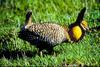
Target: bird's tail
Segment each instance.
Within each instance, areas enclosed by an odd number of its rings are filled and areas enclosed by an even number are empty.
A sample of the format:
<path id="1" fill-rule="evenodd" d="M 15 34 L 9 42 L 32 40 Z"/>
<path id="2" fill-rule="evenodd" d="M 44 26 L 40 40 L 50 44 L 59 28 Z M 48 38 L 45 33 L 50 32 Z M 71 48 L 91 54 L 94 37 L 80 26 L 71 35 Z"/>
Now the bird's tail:
<path id="1" fill-rule="evenodd" d="M 32 10 L 29 10 L 26 15 L 26 19 L 24 27 L 27 28 L 30 26 L 31 26 L 32 22 Z"/>
<path id="2" fill-rule="evenodd" d="M 29 10 L 26 15 L 26 21 L 24 22 L 29 23 L 31 19 L 30 19 L 32 14 L 32 10 Z"/>

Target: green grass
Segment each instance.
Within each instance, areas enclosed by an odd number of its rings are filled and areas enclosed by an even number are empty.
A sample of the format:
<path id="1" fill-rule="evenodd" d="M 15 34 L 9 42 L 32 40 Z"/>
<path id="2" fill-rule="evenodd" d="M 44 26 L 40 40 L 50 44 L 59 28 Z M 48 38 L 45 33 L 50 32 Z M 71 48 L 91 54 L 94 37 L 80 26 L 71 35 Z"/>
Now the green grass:
<path id="1" fill-rule="evenodd" d="M 18 34 L 17 34 L 20 30 L 20 28 L 23 24 L 25 20 L 25 15 L 27 11 L 27 10 L 31 9 L 33 13 L 32 17 L 33 23 L 37 23 L 50 22 L 59 24 L 63 26 L 67 26 L 72 23 L 76 20 L 78 14 L 83 7 L 86 7 L 87 9 L 84 19 L 88 22 L 90 28 L 98 26 L 100 26 L 100 21 L 97 20 L 98 19 L 100 20 L 100 3 L 99 3 L 95 0 L 84 0 L 86 1 L 80 0 L 73 0 L 75 1 L 69 0 L 33 0 L 11 0 L 0 0 L 0 66 L 39 66 L 61 66 L 69 64 L 70 66 L 72 65 L 76 66 L 82 64 L 80 65 L 95 66 L 99 66 L 100 64 L 100 31 L 90 32 L 92 33 L 86 33 L 86 35 L 82 40 L 77 43 L 64 43 L 55 47 L 54 46 L 54 51 L 57 51 L 56 56 L 52 55 L 44 54 L 43 56 L 39 56 L 36 52 L 37 52 L 37 48 L 34 46 L 29 44 L 29 43 L 22 40 L 18 38 Z M 7 58 L 7 55 L 4 55 L 4 51 L 11 54 L 11 56 L 11 57 Z M 17 54 L 21 53 L 22 56 L 12 57 L 12 56 L 14 53 Z M 29 53 L 30 55 L 30 56 L 28 55 Z"/>

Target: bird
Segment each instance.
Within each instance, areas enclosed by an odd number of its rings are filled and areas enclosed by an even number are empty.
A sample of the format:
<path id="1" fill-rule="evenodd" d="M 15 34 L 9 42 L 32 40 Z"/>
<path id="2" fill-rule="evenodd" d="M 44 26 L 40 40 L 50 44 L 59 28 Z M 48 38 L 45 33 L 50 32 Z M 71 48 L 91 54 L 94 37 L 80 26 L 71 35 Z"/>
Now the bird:
<path id="1" fill-rule="evenodd" d="M 85 31 L 89 29 L 88 26 L 87 22 L 84 20 L 83 21 L 84 14 L 86 10 L 86 7 L 84 7 L 80 12 L 78 15 L 78 16 L 75 22 L 68 26 L 68 28 L 66 28 L 58 24 L 54 23 L 33 23 L 32 20 L 32 12 L 31 10 L 27 12 L 26 17 L 25 23 L 19 32 L 18 37 L 22 39 L 23 40 L 30 42 L 28 43 L 35 45 L 38 49 L 39 47 L 39 51 L 45 50 L 44 49 L 48 51 L 48 53 L 51 53 L 53 51 L 53 47 L 55 47 L 55 46 L 64 42 L 77 42 L 83 38 L 85 34 Z"/>

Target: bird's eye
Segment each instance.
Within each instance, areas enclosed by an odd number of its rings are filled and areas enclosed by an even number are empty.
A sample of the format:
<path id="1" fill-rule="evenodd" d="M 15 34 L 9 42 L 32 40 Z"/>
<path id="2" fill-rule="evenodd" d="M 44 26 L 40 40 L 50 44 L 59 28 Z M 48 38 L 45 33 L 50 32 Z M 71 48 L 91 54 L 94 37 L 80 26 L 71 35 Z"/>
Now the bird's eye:
<path id="1" fill-rule="evenodd" d="M 82 23 L 81 23 L 84 27 L 88 27 L 88 25 L 86 21 L 82 21 Z"/>

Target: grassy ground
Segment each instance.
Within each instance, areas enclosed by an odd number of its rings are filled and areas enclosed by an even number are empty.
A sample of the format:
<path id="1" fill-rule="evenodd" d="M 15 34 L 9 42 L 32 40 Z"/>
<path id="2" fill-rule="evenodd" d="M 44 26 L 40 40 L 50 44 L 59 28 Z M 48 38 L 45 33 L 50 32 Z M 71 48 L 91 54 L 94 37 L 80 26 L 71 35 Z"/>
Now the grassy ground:
<path id="1" fill-rule="evenodd" d="M 86 33 L 86 35 L 80 42 L 76 43 L 64 43 L 55 47 L 54 48 L 55 51 L 57 51 L 56 55 L 57 56 L 44 54 L 43 56 L 39 56 L 36 52 L 37 52 L 37 48 L 34 46 L 29 44 L 29 43 L 22 40 L 18 38 L 18 34 L 17 33 L 20 29 L 21 25 L 24 23 L 26 11 L 30 8 L 33 12 L 32 19 L 34 23 L 41 22 L 50 22 L 59 24 L 64 26 L 68 26 L 70 24 L 75 21 L 78 14 L 83 7 L 87 7 L 87 11 L 84 18 L 89 24 L 89 26 L 90 28 L 100 26 L 100 2 L 98 2 L 99 0 L 77 0 L 44 0 L 21 0 L 0 0 L 0 66 L 25 66 L 29 65 L 36 66 L 52 66 L 73 65 L 75 66 L 80 65 L 84 65 L 91 66 L 89 65 L 95 66 L 99 66 L 100 64 L 100 31 L 95 31 L 90 33 Z"/>

